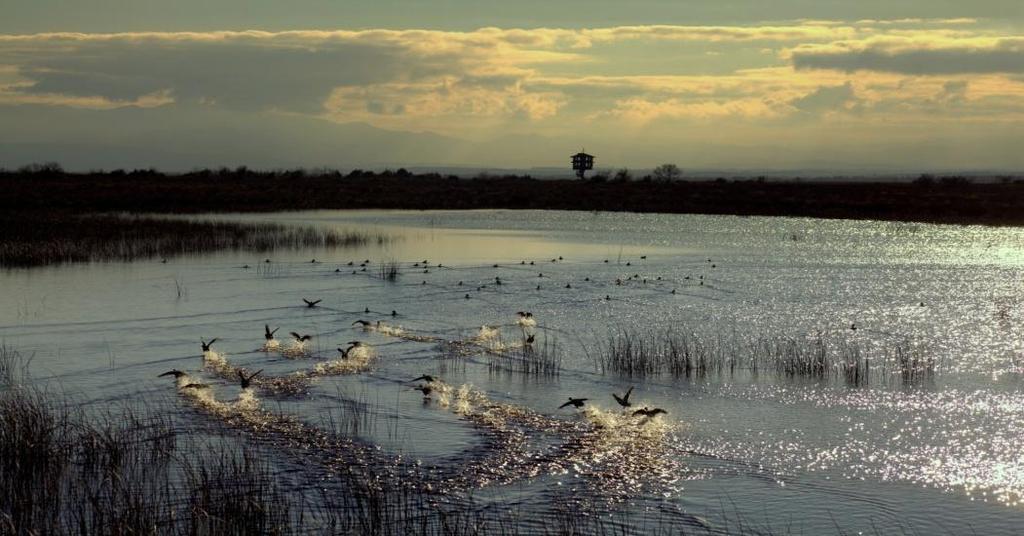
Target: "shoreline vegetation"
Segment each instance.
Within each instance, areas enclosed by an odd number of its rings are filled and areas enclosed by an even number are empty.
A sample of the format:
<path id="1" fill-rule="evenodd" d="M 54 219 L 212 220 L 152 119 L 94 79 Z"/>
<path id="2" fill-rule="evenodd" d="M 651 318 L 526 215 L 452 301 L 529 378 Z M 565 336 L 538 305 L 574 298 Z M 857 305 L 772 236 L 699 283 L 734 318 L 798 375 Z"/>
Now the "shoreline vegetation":
<path id="1" fill-rule="evenodd" d="M 681 175 L 632 177 L 626 169 L 610 175 L 599 173 L 585 179 L 539 179 L 526 175 L 480 175 L 470 178 L 432 173 L 415 174 L 402 169 L 379 172 L 356 170 L 346 173 L 333 170 L 290 170 L 258 171 L 243 167 L 170 174 L 153 169 L 121 170 L 75 173 L 65 172 L 55 163 L 0 171 L 0 207 L 4 212 L 55 211 L 68 213 L 109 212 L 189 214 L 209 212 L 259 212 L 322 209 L 536 209 L 676 213 L 890 220 L 926 223 L 1024 225 L 1024 178 L 1013 176 L 981 178 L 924 175 L 907 182 L 818 182 L 807 180 L 720 179 L 692 181 Z"/>
<path id="2" fill-rule="evenodd" d="M 1007 176 L 981 180 L 958 176 L 934 177 L 926 174 L 910 182 L 827 182 L 748 179 L 687 181 L 673 165 L 669 172 L 634 178 L 626 169 L 611 175 L 598 173 L 585 180 L 539 179 L 524 175 L 462 177 L 432 173 L 414 174 L 403 169 L 382 171 L 291 170 L 259 171 L 242 167 L 169 174 L 153 169 L 120 170 L 71 173 L 52 163 L 0 171 L 0 267 L 28 267 L 71 262 L 120 261 L 205 253 L 228 249 L 267 253 L 277 248 L 344 247 L 387 241 L 388 237 L 334 232 L 282 225 L 215 222 L 159 217 L 205 213 L 290 211 L 321 209 L 403 209 L 410 210 L 525 209 L 615 211 L 753 216 L 775 216 L 1008 226 L 1024 225 L 1024 179 Z"/>

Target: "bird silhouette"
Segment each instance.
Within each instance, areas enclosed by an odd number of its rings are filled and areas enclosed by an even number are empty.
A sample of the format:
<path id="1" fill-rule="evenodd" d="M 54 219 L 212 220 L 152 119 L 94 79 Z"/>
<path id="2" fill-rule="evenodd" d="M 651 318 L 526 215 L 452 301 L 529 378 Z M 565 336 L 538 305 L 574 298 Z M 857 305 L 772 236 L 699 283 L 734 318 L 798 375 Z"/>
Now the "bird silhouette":
<path id="1" fill-rule="evenodd" d="M 370 321 L 363 320 L 359 319 L 361 320 L 357 320 L 352 323 L 352 327 L 358 324 L 362 325 L 364 327 L 369 327 L 372 325 Z"/>
<path id="2" fill-rule="evenodd" d="M 243 390 L 249 388 L 253 379 L 258 375 L 262 373 L 263 369 L 260 370 L 252 374 L 247 377 L 242 370 L 238 370 L 237 373 L 240 379 L 240 385 Z"/>
<path id="3" fill-rule="evenodd" d="M 627 408 L 631 406 L 629 399 L 634 388 L 632 385 L 621 398 L 616 393 L 612 393 L 613 398 L 615 399 L 618 404 L 624 408 Z"/>
<path id="4" fill-rule="evenodd" d="M 212 345 L 219 339 L 215 338 L 214 338 L 207 342 L 205 340 L 201 339 L 201 347 L 203 352 L 207 352 L 211 350 Z"/>
<path id="5" fill-rule="evenodd" d="M 406 383 L 411 383 L 416 382 L 422 380 L 427 382 L 430 383 L 437 381 L 437 378 L 433 377 L 434 376 L 427 374 L 425 374 L 408 382 Z"/>
<path id="6" fill-rule="evenodd" d="M 175 378 L 179 378 L 187 375 L 188 374 L 177 369 L 173 369 L 169 371 L 158 375 L 158 377 L 171 376 Z"/>
<path id="7" fill-rule="evenodd" d="M 183 386 L 182 389 L 207 389 L 211 387 L 207 384 L 201 383 L 190 383 L 188 384 Z"/>
<path id="8" fill-rule="evenodd" d="M 558 409 L 561 409 L 571 405 L 578 409 L 579 408 L 583 407 L 584 403 L 589 399 L 585 398 L 575 398 L 569 397 L 567 402 L 561 405 Z"/>
<path id="9" fill-rule="evenodd" d="M 413 388 L 413 390 L 419 391 L 423 393 L 424 398 L 429 398 L 433 390 L 430 386 L 425 385 L 421 385 Z"/>
<path id="10" fill-rule="evenodd" d="M 301 343 L 306 341 L 311 340 L 312 336 L 307 334 L 305 334 L 301 335 L 295 332 L 289 332 L 296 341 Z"/>
<path id="11" fill-rule="evenodd" d="M 668 412 L 660 408 L 656 408 L 650 409 L 644 406 L 644 408 L 637 410 L 633 412 L 633 416 L 643 416 L 649 418 L 651 418 L 659 414 L 667 414 Z"/>
<path id="12" fill-rule="evenodd" d="M 526 338 L 525 343 L 528 345 L 532 345 L 535 341 L 535 334 L 531 334 Z"/>
<path id="13" fill-rule="evenodd" d="M 318 303 L 319 303 L 323 300 L 319 299 L 313 301 L 303 298 L 303 302 L 305 302 L 307 306 L 307 307 L 312 308 L 316 307 Z"/>
<path id="14" fill-rule="evenodd" d="M 274 330 L 269 329 L 269 325 L 265 324 L 265 339 L 269 341 L 273 339 L 274 335 L 279 328 L 275 328 Z"/>

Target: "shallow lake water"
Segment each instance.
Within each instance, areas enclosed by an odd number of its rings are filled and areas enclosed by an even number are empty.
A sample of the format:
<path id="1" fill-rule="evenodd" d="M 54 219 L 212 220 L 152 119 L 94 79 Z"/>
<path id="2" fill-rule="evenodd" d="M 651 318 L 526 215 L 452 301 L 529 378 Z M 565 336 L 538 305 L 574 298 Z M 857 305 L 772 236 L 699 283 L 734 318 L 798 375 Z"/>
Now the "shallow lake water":
<path id="1" fill-rule="evenodd" d="M 238 384 L 216 376 L 200 350 L 200 339 L 218 338 L 213 348 L 229 363 L 282 379 L 309 372 L 306 396 L 260 394 L 262 406 L 298 417 L 312 426 L 338 426 L 349 411 L 348 431 L 362 441 L 436 472 L 438 484 L 527 512 L 525 524 L 541 529 L 550 504 L 563 500 L 605 516 L 628 511 L 634 520 L 667 520 L 729 532 L 836 533 L 1014 533 L 1024 526 L 1024 363 L 1021 340 L 1024 229 L 778 218 L 535 211 L 319 211 L 311 212 L 207 216 L 218 220 L 269 221 L 380 233 L 391 239 L 351 249 L 280 251 L 265 257 L 236 252 L 154 261 L 50 267 L 0 272 L 0 341 L 31 356 L 32 379 L 87 406 L 110 407 L 127 402 L 166 401 L 184 427 L 209 428 L 212 417 L 177 395 L 173 381 L 156 376 L 174 367 L 212 384 L 214 398 L 228 400 L 238 397 Z M 668 330 L 714 346 L 721 353 L 769 354 L 774 347 L 854 349 L 873 364 L 869 382 L 852 384 L 839 375 L 812 376 L 739 368 L 702 374 L 629 376 L 598 364 L 614 338 L 660 334 Z M 368 344 L 366 367 L 322 374 L 352 339 Z M 260 350 L 266 323 L 287 350 L 291 331 L 313 336 L 302 353 Z M 668 412 L 648 420 L 623 413 L 611 395 L 632 387 L 633 408 L 660 407 Z M 928 360 L 930 373 L 910 379 L 901 377 L 896 350 Z M 428 403 L 410 381 L 426 373 L 463 392 L 437 390 Z M 524 356 L 542 354 L 558 361 L 557 373 L 524 372 Z M 282 469 L 316 471 L 315 466 L 279 448 Z M 401 265 L 396 282 L 382 279 L 379 266 L 390 261 Z M 569 397 L 588 397 L 586 409 L 558 408 Z M 537 327 L 517 326 L 517 311 L 532 311 Z M 535 333 L 534 353 L 523 352 L 524 333 Z M 356 321 L 381 322 L 385 329 L 365 331 Z M 323 300 L 313 309 L 302 298 Z"/>

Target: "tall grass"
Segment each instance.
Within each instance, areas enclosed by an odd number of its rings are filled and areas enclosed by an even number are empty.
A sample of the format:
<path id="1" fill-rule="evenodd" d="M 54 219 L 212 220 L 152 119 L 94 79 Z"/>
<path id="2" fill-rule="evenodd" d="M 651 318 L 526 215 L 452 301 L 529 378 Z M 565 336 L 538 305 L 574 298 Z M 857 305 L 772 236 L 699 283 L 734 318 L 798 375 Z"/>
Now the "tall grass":
<path id="1" fill-rule="evenodd" d="M 526 344 L 521 346 L 497 352 L 492 352 L 492 357 L 488 364 L 490 372 L 505 372 L 516 373 L 531 376 L 556 377 L 561 373 L 563 354 L 555 339 L 544 337 L 542 343 Z"/>
<path id="2" fill-rule="evenodd" d="M 59 213 L 18 212 L 0 215 L 0 229 L 5 237 L 0 243 L 0 267 L 25 267 L 76 262 L 117 261 L 163 258 L 228 250 L 262 253 L 285 249 L 354 247 L 388 240 L 387 236 L 264 223 L 259 224 L 176 219 L 127 215 L 71 215 Z"/>
<path id="3" fill-rule="evenodd" d="M 873 382 L 888 383 L 896 377 L 905 385 L 934 379 L 936 361 L 922 348 L 906 342 L 898 343 L 871 359 L 858 343 L 838 337 L 830 340 L 821 334 L 802 337 L 762 336 L 740 339 L 680 330 L 640 331 L 626 329 L 609 336 L 604 348 L 593 355 L 598 370 L 603 373 L 613 373 L 636 377 L 666 374 L 676 377 L 699 377 L 711 374 L 772 374 L 782 377 L 828 380 L 839 379 L 852 386 L 862 386 Z"/>
<path id="4" fill-rule="evenodd" d="M 397 281 L 400 274 L 400 263 L 396 260 L 392 259 L 392 260 L 379 264 L 379 274 L 380 278 L 386 281 L 393 282 Z"/>

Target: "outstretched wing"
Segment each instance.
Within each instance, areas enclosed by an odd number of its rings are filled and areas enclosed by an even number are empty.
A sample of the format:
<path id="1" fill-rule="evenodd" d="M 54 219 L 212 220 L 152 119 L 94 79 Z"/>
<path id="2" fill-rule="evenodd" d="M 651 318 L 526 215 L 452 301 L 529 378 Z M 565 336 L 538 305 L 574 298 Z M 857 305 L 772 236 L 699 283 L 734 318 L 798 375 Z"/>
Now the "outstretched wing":
<path id="1" fill-rule="evenodd" d="M 290 332 L 291 335 L 297 340 L 302 340 L 302 336 L 295 332 Z"/>
<path id="2" fill-rule="evenodd" d="M 561 405 L 558 409 L 561 409 L 573 404 L 573 401 L 571 400 Z"/>
<path id="3" fill-rule="evenodd" d="M 211 346 L 219 339 L 217 338 L 212 338 L 207 344 L 206 342 L 207 346 Z"/>
<path id="4" fill-rule="evenodd" d="M 631 386 L 624 395 L 623 400 L 628 404 L 629 399 L 632 392 L 635 386 Z"/>

